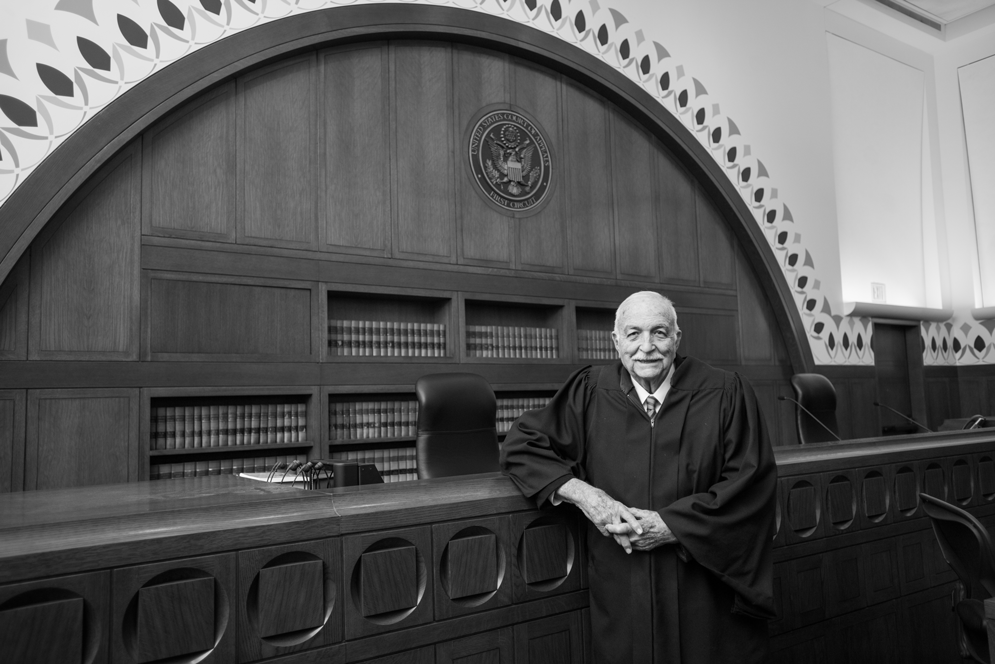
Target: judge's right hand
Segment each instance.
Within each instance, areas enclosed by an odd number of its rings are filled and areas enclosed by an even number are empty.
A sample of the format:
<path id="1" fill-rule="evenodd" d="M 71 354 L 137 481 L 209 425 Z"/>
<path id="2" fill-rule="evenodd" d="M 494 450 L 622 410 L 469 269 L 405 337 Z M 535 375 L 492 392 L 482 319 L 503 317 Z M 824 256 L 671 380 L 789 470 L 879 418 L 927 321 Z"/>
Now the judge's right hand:
<path id="1" fill-rule="evenodd" d="M 603 536 L 612 536 L 616 541 L 627 553 L 631 553 L 632 547 L 627 534 L 614 534 L 605 529 L 608 524 L 628 523 L 632 531 L 642 535 L 642 529 L 638 520 L 625 505 L 615 500 L 603 491 L 574 477 L 557 489 L 555 494 L 561 499 L 576 505 L 595 526 Z"/>

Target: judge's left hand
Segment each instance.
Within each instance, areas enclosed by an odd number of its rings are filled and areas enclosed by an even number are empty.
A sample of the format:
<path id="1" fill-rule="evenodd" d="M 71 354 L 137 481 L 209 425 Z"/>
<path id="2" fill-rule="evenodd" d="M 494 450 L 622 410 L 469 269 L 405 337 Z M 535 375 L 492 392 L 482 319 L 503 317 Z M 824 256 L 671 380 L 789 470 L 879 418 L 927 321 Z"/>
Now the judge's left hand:
<path id="1" fill-rule="evenodd" d="M 642 534 L 636 534 L 630 525 L 624 522 L 605 526 L 608 531 L 616 535 L 627 535 L 633 549 L 640 551 L 649 551 L 663 545 L 677 543 L 677 539 L 656 511 L 640 509 L 629 507 L 631 514 L 637 518 L 642 529 Z"/>

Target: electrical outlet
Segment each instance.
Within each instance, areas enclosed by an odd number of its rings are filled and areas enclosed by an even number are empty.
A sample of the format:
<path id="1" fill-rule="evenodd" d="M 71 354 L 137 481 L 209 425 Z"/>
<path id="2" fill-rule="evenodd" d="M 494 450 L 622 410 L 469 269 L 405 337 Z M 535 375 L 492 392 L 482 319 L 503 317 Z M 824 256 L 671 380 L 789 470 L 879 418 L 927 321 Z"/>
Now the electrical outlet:
<path id="1" fill-rule="evenodd" d="M 886 295 L 886 288 L 885 284 L 871 282 L 872 292 L 872 303 L 886 304 L 887 300 Z"/>

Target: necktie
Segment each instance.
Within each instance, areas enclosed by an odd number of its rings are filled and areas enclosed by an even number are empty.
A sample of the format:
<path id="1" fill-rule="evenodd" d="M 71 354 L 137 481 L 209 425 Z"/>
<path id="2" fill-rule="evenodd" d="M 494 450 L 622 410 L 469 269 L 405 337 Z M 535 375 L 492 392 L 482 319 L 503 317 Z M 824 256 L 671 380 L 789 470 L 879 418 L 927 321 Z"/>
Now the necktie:
<path id="1" fill-rule="evenodd" d="M 654 396 L 650 395 L 645 399 L 644 404 L 644 408 L 648 416 L 652 420 L 654 416 L 656 411 L 657 401 Z"/>

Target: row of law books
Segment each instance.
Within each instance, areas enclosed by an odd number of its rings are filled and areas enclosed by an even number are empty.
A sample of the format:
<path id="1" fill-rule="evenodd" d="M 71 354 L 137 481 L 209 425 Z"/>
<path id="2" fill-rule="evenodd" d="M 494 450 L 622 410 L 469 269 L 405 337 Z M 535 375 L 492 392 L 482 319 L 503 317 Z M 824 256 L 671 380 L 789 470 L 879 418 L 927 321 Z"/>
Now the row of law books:
<path id="1" fill-rule="evenodd" d="M 580 359 L 604 359 L 611 360 L 617 358 L 618 354 L 611 337 L 611 331 L 607 330 L 595 330 L 577 329 L 578 354 Z"/>
<path id="2" fill-rule="evenodd" d="M 330 404 L 329 435 L 331 440 L 362 440 L 366 439 L 414 437 L 416 433 L 418 403 L 411 400 L 384 400 L 380 401 L 345 402 L 334 402 Z"/>
<path id="3" fill-rule="evenodd" d="M 241 458 L 230 458 L 154 464 L 150 466 L 150 480 L 187 478 L 214 475 L 238 475 L 244 472 L 268 472 L 278 462 L 288 464 L 295 460 L 306 461 L 306 454 L 296 455 L 262 456 Z"/>
<path id="4" fill-rule="evenodd" d="M 330 456 L 333 460 L 355 461 L 361 464 L 368 463 L 374 464 L 381 475 L 385 483 L 414 480 L 418 479 L 417 474 L 417 463 L 416 448 L 405 448 L 375 449 L 332 452 Z"/>
<path id="5" fill-rule="evenodd" d="M 153 406 L 150 425 L 152 450 L 191 449 L 263 444 L 281 444 L 307 441 L 306 403 L 262 404 L 254 403 L 204 406 Z"/>
<path id="6" fill-rule="evenodd" d="M 525 411 L 543 408 L 549 401 L 550 397 L 526 397 L 522 398 L 501 398 L 497 399 L 497 429 L 498 433 L 505 433 L 509 431 L 512 425 Z"/>
<path id="7" fill-rule="evenodd" d="M 466 349 L 468 357 L 485 357 L 519 359 L 556 359 L 559 355 L 558 330 L 554 328 L 497 326 L 489 325 L 466 325 Z"/>
<path id="8" fill-rule="evenodd" d="M 382 321 L 330 320 L 328 324 L 328 342 L 330 355 L 339 356 L 399 357 L 446 357 L 446 346 L 447 326 L 443 324 Z"/>

